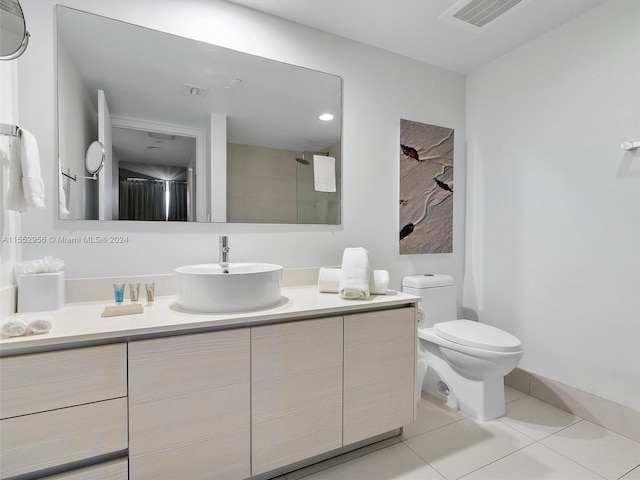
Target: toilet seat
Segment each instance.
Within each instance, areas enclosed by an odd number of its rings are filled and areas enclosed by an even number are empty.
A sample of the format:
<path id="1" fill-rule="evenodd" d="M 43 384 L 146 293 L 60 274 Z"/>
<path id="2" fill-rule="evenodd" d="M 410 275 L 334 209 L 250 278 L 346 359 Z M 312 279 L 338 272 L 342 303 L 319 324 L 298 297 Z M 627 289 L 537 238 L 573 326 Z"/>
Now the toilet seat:
<path id="1" fill-rule="evenodd" d="M 516 352 L 521 350 L 521 343 L 518 338 L 504 331 L 492 326 L 469 320 L 462 319 L 443 322 L 435 324 L 433 328 L 433 332 L 440 337 L 449 341 L 462 345 L 495 352 Z"/>

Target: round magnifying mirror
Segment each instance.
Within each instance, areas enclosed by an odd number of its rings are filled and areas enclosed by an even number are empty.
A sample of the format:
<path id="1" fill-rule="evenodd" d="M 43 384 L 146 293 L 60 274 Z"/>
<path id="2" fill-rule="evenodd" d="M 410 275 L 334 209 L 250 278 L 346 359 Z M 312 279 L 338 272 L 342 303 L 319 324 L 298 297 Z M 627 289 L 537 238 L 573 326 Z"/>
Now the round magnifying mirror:
<path id="1" fill-rule="evenodd" d="M 95 175 L 102 169 L 104 165 L 105 151 L 103 144 L 99 141 L 94 141 L 88 148 L 86 153 L 85 160 L 85 165 L 87 170 L 90 174 Z"/>
<path id="2" fill-rule="evenodd" d="M 26 24 L 21 6 L 17 0 L 0 0 L 0 60 L 9 60 L 17 58 L 24 52 L 27 47 L 29 38 L 29 34 L 26 29 Z"/>

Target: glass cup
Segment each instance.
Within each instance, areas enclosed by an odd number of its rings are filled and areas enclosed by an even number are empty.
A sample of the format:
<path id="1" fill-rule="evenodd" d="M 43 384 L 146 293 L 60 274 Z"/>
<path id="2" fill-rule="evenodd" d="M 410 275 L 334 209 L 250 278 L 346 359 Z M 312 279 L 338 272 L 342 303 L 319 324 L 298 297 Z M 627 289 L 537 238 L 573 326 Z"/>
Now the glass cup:
<path id="1" fill-rule="evenodd" d="M 133 284 L 129 284 L 130 298 L 131 302 L 138 302 L 139 298 L 140 283 L 131 283 Z"/>
<path id="2" fill-rule="evenodd" d="M 153 282 L 151 283 L 145 283 L 145 286 L 147 303 L 153 303 L 155 296 L 155 283 Z"/>
<path id="3" fill-rule="evenodd" d="M 113 283 L 115 299 L 116 304 L 122 304 L 122 303 L 124 299 L 124 292 L 125 284 L 123 283 Z"/>

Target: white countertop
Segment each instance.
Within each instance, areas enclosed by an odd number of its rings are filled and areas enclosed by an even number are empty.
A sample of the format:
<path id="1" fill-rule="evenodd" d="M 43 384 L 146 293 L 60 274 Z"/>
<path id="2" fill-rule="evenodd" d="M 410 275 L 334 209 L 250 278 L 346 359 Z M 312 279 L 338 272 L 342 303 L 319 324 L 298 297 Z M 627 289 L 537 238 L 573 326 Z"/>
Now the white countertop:
<path id="1" fill-rule="evenodd" d="M 275 306 L 255 311 L 219 314 L 192 313 L 181 310 L 177 305 L 175 296 L 157 297 L 152 305 L 141 302 L 144 307 L 144 313 L 110 317 L 100 317 L 105 308 L 115 303 L 102 301 L 67 304 L 64 308 L 56 311 L 16 314 L 3 320 L 2 324 L 16 319 L 25 323 L 40 318 L 47 318 L 54 325 L 49 333 L 9 338 L 0 335 L 0 354 L 9 355 L 69 346 L 89 345 L 112 341 L 125 341 L 140 337 L 205 329 L 229 328 L 315 317 L 346 314 L 416 303 L 420 297 L 390 290 L 387 295 L 373 295 L 367 300 L 346 300 L 333 293 L 319 293 L 317 285 L 282 288 L 282 300 Z"/>

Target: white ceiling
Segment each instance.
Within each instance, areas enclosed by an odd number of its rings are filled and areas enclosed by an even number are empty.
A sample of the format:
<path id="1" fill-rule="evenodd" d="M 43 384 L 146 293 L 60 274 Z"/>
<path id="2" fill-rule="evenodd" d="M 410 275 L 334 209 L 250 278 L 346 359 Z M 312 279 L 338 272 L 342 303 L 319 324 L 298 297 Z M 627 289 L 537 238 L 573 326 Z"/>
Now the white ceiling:
<path id="1" fill-rule="evenodd" d="M 442 14 L 456 4 L 459 0 L 228 0 L 228 1 L 321 30 L 377 47 L 460 73 L 468 73 L 575 18 L 609 0 L 525 0 L 506 15 L 500 17 L 478 33 L 460 27 L 439 19 Z"/>

